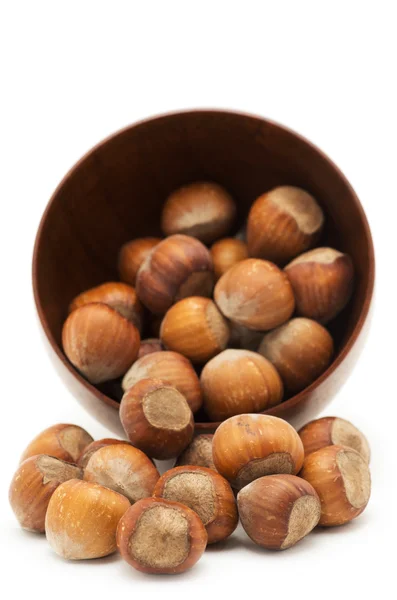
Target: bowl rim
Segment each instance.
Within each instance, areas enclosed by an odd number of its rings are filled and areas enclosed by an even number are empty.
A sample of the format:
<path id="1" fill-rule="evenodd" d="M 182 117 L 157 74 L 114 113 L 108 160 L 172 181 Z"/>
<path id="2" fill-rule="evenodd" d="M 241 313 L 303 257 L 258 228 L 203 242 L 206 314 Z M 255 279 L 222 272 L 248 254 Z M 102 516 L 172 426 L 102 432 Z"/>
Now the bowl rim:
<path id="1" fill-rule="evenodd" d="M 247 118 L 266 124 L 296 138 L 315 152 L 333 169 L 349 191 L 354 204 L 361 218 L 366 239 L 369 261 L 368 283 L 364 293 L 364 301 L 356 324 L 349 337 L 337 356 L 323 373 L 314 382 L 281 404 L 287 410 L 294 407 L 309 394 L 319 387 L 340 365 L 353 347 L 360 334 L 368 315 L 373 294 L 375 277 L 375 255 L 372 235 L 364 209 L 354 189 L 339 167 L 334 163 L 326 153 L 305 137 L 292 129 L 266 117 L 248 112 L 217 108 L 192 108 L 183 110 L 175 110 L 147 117 L 126 126 L 107 136 L 92 147 L 77 160 L 64 176 L 53 192 L 43 212 L 36 234 L 32 258 L 32 280 L 34 301 L 41 325 L 52 349 L 69 372 L 89 391 L 101 401 L 115 409 L 119 410 L 119 403 L 102 392 L 95 386 L 86 380 L 72 365 L 68 360 L 53 336 L 45 316 L 44 310 L 41 303 L 38 285 L 38 258 L 44 225 L 60 190 L 76 171 L 92 154 L 112 140 L 137 127 L 159 120 L 164 120 L 180 115 L 199 114 L 228 115 Z M 221 421 L 215 422 L 195 422 L 195 431 L 214 429 L 220 425 Z M 261 413 L 270 415 L 279 407 L 275 407 Z"/>

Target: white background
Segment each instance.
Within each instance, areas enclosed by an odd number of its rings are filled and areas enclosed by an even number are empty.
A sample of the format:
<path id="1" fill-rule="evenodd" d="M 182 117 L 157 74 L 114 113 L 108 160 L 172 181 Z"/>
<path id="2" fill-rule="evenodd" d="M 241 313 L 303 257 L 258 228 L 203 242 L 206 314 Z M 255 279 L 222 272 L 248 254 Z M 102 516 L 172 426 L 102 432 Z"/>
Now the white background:
<path id="1" fill-rule="evenodd" d="M 0 96 L 1 316 L 0 343 L 1 410 L 0 595 L 47 599 L 140 597 L 175 598 L 210 596 L 235 599 L 254 594 L 267 598 L 368 598 L 387 589 L 386 598 L 393 596 L 395 560 L 396 436 L 396 299 L 397 185 L 396 181 L 397 95 L 395 86 L 397 49 L 393 2 L 247 2 L 87 2 L 8 1 L 1 4 L 0 22 L 1 92 Z M 54 373 L 41 342 L 31 291 L 31 257 L 36 229 L 48 198 L 65 173 L 82 154 L 107 135 L 136 120 L 164 111 L 196 107 L 233 108 L 269 117 L 299 131 L 319 146 L 341 167 L 360 197 L 372 227 L 377 255 L 377 293 L 372 329 L 360 362 L 328 412 L 350 419 L 366 433 L 372 446 L 373 495 L 365 515 L 346 527 L 316 532 L 294 548 L 282 553 L 270 553 L 253 546 L 240 531 L 224 547 L 210 548 L 192 571 L 176 578 L 140 575 L 115 556 L 102 560 L 70 564 L 55 556 L 43 537 L 20 531 L 7 502 L 8 485 L 22 450 L 34 435 L 53 422 L 77 422 L 99 438 L 109 433 L 84 412 Z"/>

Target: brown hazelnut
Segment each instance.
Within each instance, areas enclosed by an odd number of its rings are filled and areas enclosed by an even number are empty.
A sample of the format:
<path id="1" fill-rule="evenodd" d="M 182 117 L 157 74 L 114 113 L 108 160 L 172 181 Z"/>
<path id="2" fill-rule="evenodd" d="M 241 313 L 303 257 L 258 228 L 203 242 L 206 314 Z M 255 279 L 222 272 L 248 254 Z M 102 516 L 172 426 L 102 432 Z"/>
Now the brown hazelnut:
<path id="1" fill-rule="evenodd" d="M 242 525 L 248 536 L 257 544 L 265 548 L 275 550 L 284 550 L 294 545 L 306 536 L 318 524 L 321 513 L 321 505 L 317 493 L 309 483 L 299 477 L 283 474 L 285 475 L 271 475 L 257 479 L 246 486 L 239 492 L 237 497 L 239 513 Z"/>
<path id="2" fill-rule="evenodd" d="M 120 420 L 128 437 L 132 444 L 153 458 L 160 459 L 176 458 L 185 449 L 192 439 L 194 431 L 194 424 L 193 415 L 185 398 L 176 388 L 160 380 L 154 379 L 145 379 L 138 382 L 125 393 L 120 404 Z"/>
<path id="3" fill-rule="evenodd" d="M 370 459 L 370 450 L 368 442 L 364 435 L 349 421 L 335 417 L 324 417 L 310 422 L 302 428 L 298 432 L 303 444 L 306 456 L 324 447 L 334 445 L 344 446 L 356 450 L 363 458 L 368 463 Z"/>
<path id="4" fill-rule="evenodd" d="M 215 278 L 218 279 L 229 269 L 237 263 L 248 258 L 249 257 L 246 243 L 241 240 L 233 238 L 224 238 L 214 243 L 210 250 L 214 267 Z"/>
<path id="5" fill-rule="evenodd" d="M 123 559 L 135 569 L 148 573 L 163 573 L 174 574 L 183 572 L 192 567 L 202 555 L 206 547 L 207 541 L 207 533 L 201 520 L 194 511 L 180 503 L 165 500 L 161 498 L 146 498 L 136 503 L 128 509 L 121 519 L 117 531 L 117 545 Z"/>
<path id="6" fill-rule="evenodd" d="M 152 250 L 161 240 L 161 238 L 151 237 L 145 237 L 136 239 L 135 239 L 123 245 L 119 252 L 118 265 L 119 276 L 122 281 L 132 286 L 135 286 L 137 273 L 140 267 Z"/>
<path id="7" fill-rule="evenodd" d="M 283 395 L 283 385 L 279 374 L 270 362 L 259 354 L 245 350 L 227 349 L 208 362 L 204 367 L 201 374 L 201 382 L 205 410 L 211 420 L 218 421 L 238 414 L 263 411 L 280 403 Z"/>
<path id="8" fill-rule="evenodd" d="M 124 391 L 125 391 L 143 379 L 151 378 L 160 379 L 168 383 L 173 386 L 184 395 L 192 411 L 195 412 L 202 406 L 202 396 L 200 384 L 198 377 L 189 360 L 185 357 L 175 352 L 167 351 L 150 353 L 135 362 L 123 378 L 122 385 Z"/>
<path id="9" fill-rule="evenodd" d="M 173 235 L 158 244 L 149 255 L 141 267 L 137 275 L 136 287 L 139 298 L 150 311 L 155 314 L 164 314 L 173 303 L 189 296 L 210 296 L 213 288 L 214 277 L 211 256 L 207 248 L 197 239 L 184 235 Z"/>
<path id="10" fill-rule="evenodd" d="M 223 422 L 215 432 L 213 440 L 213 459 L 218 472 L 226 478 L 234 488 L 240 489 L 252 481 L 266 475 L 277 474 L 297 474 L 302 467 L 304 456 L 303 445 L 297 433 L 291 425 L 285 421 L 274 416 L 255 414 L 246 414 L 232 417 Z"/>
<path id="11" fill-rule="evenodd" d="M 233 223 L 236 213 L 236 208 L 233 200 L 229 193 L 219 185 L 211 182 L 196 182 L 175 190 L 168 198 L 164 205 L 162 215 L 162 229 L 167 236 L 174 234 L 183 234 L 195 237 L 204 243 L 209 244 L 229 232 Z"/>
<path id="12" fill-rule="evenodd" d="M 291 283 L 295 296 L 297 313 L 302 316 L 314 319 L 324 324 L 334 318 L 346 305 L 350 298 L 353 287 L 353 264 L 349 256 L 331 248 L 316 248 L 297 257 L 285 267 L 285 271 Z"/>
<path id="13" fill-rule="evenodd" d="M 227 322 L 213 301 L 207 298 L 193 296 L 179 301 L 168 310 L 164 317 L 160 331 L 161 340 L 165 347 L 172 351 L 178 352 L 196 363 L 203 363 L 225 349 L 229 338 L 229 328 Z"/>
<path id="14" fill-rule="evenodd" d="M 308 193 L 300 188 L 289 186 L 280 186 L 258 197 L 250 209 L 247 225 L 247 240 L 249 253 L 251 257 L 266 259 L 275 263 L 282 265 L 313 246 L 319 238 L 324 222 L 324 216 L 322 210 L 314 198 Z"/>
<path id="15" fill-rule="evenodd" d="M 292 289 L 287 277 L 277 266 L 270 262 L 257 259 L 248 259 L 238 263 L 230 269 L 220 278 L 215 287 L 214 296 L 216 302 L 222 313 L 231 320 L 250 329 L 263 331 L 275 328 L 289 319 L 293 312 L 295 304 Z"/>
<path id="16" fill-rule="evenodd" d="M 84 472 L 84 480 L 100 484 L 113 490 L 127 497 L 131 504 L 141 499 L 152 495 L 155 485 L 159 477 L 159 473 L 151 460 L 140 450 L 127 443 L 122 444 L 108 445 L 97 450 L 91 457 L 88 462 Z"/>
<path id="17" fill-rule="evenodd" d="M 202 521 L 207 531 L 209 544 L 220 541 L 231 535 L 238 525 L 238 514 L 234 494 L 227 480 L 211 469 L 203 467 L 189 465 L 176 467 L 163 474 L 158 481 L 153 492 L 153 496 L 177 502 L 187 506 L 196 512 Z"/>
<path id="18" fill-rule="evenodd" d="M 71 303 L 69 307 L 69 313 L 77 309 L 90 303 L 103 303 L 111 307 L 135 325 L 139 331 L 142 329 L 143 315 L 143 307 L 136 293 L 134 288 L 124 283 L 116 282 L 109 282 L 90 289 L 77 296 Z"/>
<path id="19" fill-rule="evenodd" d="M 230 321 L 229 323 L 230 335 L 228 346 L 231 348 L 240 349 L 244 349 L 256 352 L 263 337 L 263 332 L 250 329 L 246 327 Z"/>
<path id="20" fill-rule="evenodd" d="M 163 346 L 159 338 L 148 338 L 141 341 L 140 346 L 138 354 L 138 359 L 149 354 L 154 352 L 158 352 L 163 350 Z"/>
<path id="21" fill-rule="evenodd" d="M 332 337 L 326 329 L 316 321 L 305 318 L 294 318 L 264 336 L 262 341 L 257 351 L 266 358 L 274 365 L 281 377 L 287 391 L 293 394 L 299 392 L 309 385 L 323 373 L 330 364 L 334 349 Z"/>
<path id="22" fill-rule="evenodd" d="M 101 448 L 105 446 L 120 444 L 129 444 L 129 442 L 122 440 L 111 438 L 104 438 L 92 442 L 86 446 L 80 455 L 77 461 L 78 466 L 85 468 L 89 460 L 94 453 Z"/>
<path id="23" fill-rule="evenodd" d="M 76 425 L 66 424 L 57 424 L 46 429 L 33 439 L 22 454 L 21 462 L 32 456 L 40 454 L 46 454 L 68 462 L 76 463 L 83 450 L 94 440 L 83 428 Z"/>
<path id="24" fill-rule="evenodd" d="M 323 526 L 332 526 L 341 525 L 350 521 L 360 515 L 364 510 L 369 500 L 371 488 L 370 472 L 367 463 L 358 452 L 350 448 L 334 445 L 322 448 L 308 455 L 305 459 L 300 476 L 310 483 L 316 491 L 321 501 L 321 516 L 319 524 Z"/>
<path id="25" fill-rule="evenodd" d="M 105 487 L 84 481 L 73 479 L 59 485 L 53 494 L 50 500 L 45 520 L 45 528 L 47 540 L 54 551 L 64 558 L 74 560 L 92 559 L 109 555 L 117 549 L 116 542 L 116 532 L 119 521 L 130 505 L 127 498 Z"/>
<path id="26" fill-rule="evenodd" d="M 45 516 L 50 498 L 58 486 L 65 481 L 71 479 L 81 478 L 83 473 L 81 468 L 51 456 L 40 454 L 26 459 L 19 467 L 12 480 L 9 491 L 9 500 L 13 511 L 22 528 L 37 532 L 44 532 Z"/>
<path id="27" fill-rule="evenodd" d="M 193 440 L 177 459 L 176 466 L 182 466 L 189 465 L 200 466 L 216 470 L 215 466 L 213 462 L 212 449 L 213 434 L 200 434 L 195 436 Z"/>
<path id="28" fill-rule="evenodd" d="M 128 320 L 120 315 L 117 311 L 102 303 L 91 303 L 76 309 L 71 313 L 64 324 L 62 332 L 62 341 L 64 352 L 69 360 L 91 383 L 98 384 L 124 375 L 136 358 L 138 354 L 140 342 L 139 330 Z"/>

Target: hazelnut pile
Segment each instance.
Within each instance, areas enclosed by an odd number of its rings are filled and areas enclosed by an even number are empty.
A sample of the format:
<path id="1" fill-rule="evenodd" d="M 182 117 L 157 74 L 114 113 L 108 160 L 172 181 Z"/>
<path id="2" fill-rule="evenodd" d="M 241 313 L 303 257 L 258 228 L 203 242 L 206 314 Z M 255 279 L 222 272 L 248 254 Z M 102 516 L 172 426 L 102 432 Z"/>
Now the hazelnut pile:
<path id="1" fill-rule="evenodd" d="M 281 186 L 262 194 L 252 203 L 243 234 L 228 238 L 236 226 L 237 208 L 232 196 L 220 185 L 209 182 L 196 182 L 171 192 L 162 209 L 161 222 L 164 238 L 148 237 L 131 240 L 120 249 L 118 260 L 119 282 L 107 282 L 81 293 L 71 301 L 62 333 L 63 349 L 70 362 L 84 377 L 120 402 L 120 417 L 129 441 L 155 459 L 177 457 L 192 440 L 195 414 L 202 421 L 218 422 L 239 414 L 264 412 L 305 389 L 327 369 L 334 355 L 334 342 L 325 325 L 340 313 L 350 299 L 353 287 L 353 267 L 350 257 L 337 249 L 317 246 L 324 226 L 324 213 L 313 196 L 298 187 Z"/>
<path id="2" fill-rule="evenodd" d="M 59 424 L 42 431 L 27 447 L 11 483 L 9 495 L 11 506 L 21 526 L 33 532 L 44 532 L 52 550 L 65 559 L 80 560 L 104 557 L 118 550 L 124 560 L 138 570 L 148 573 L 180 573 L 195 565 L 208 545 L 224 540 L 234 532 L 240 519 L 243 528 L 252 541 L 268 550 L 282 550 L 292 547 L 318 526 L 336 526 L 349 522 L 363 512 L 370 497 L 369 447 L 365 437 L 350 422 L 334 417 L 322 418 L 309 423 L 298 432 L 287 422 L 276 417 L 254 413 L 233 416 L 222 423 L 214 433 L 196 436 L 178 457 L 175 467 L 161 475 L 151 458 L 129 442 L 110 438 L 94 441 L 84 429 L 75 425 Z M 156 454 L 175 453 L 163 448 L 160 441 Z M 138 397 L 131 410 L 140 410 L 139 392 Z M 155 449 L 156 437 L 153 431 L 149 442 Z M 152 380 L 143 380 L 143 386 L 153 386 Z"/>
<path id="3" fill-rule="evenodd" d="M 95 441 L 79 426 L 60 424 L 43 431 L 26 449 L 10 487 L 10 503 L 22 528 L 45 533 L 50 546 L 62 557 L 75 560 L 103 557 L 118 549 L 122 557 L 136 569 L 151 573 L 181 573 L 195 564 L 209 544 L 224 540 L 233 533 L 240 519 L 245 532 L 256 543 L 268 549 L 286 549 L 297 543 L 318 525 L 341 525 L 361 514 L 370 496 L 369 447 L 364 437 L 351 423 L 335 417 L 320 419 L 305 426 L 299 433 L 286 421 L 262 413 L 312 384 L 330 365 L 334 351 L 333 338 L 325 326 L 345 308 L 353 289 L 353 267 L 350 257 L 337 249 L 317 246 L 324 224 L 324 214 L 314 197 L 299 187 L 281 186 L 258 197 L 249 211 L 245 234 L 229 238 L 236 223 L 237 207 L 230 193 L 216 183 L 197 182 L 172 192 L 164 204 L 161 221 L 164 238 L 137 238 L 122 246 L 117 264 L 121 282 L 105 282 L 74 297 L 61 335 L 66 358 L 92 384 L 109 388 L 120 402 L 120 419 L 129 441 L 106 439 Z M 213 434 L 194 436 L 194 414 L 220 424 Z M 153 459 L 176 459 L 175 467 L 160 476 Z"/>

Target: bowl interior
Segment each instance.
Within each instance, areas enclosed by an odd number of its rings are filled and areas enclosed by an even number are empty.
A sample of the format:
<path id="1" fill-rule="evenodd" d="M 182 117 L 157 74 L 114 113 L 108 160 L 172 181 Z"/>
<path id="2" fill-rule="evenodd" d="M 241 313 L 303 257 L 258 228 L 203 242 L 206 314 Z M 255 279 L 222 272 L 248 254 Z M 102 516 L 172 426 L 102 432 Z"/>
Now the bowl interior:
<path id="1" fill-rule="evenodd" d="M 237 201 L 240 227 L 252 202 L 260 194 L 277 185 L 293 185 L 302 187 L 314 195 L 326 213 L 326 225 L 320 244 L 333 246 L 350 254 L 355 266 L 355 292 L 348 306 L 329 326 L 336 343 L 336 359 L 345 348 L 360 319 L 372 288 L 373 268 L 372 244 L 365 216 L 355 194 L 339 170 L 317 149 L 294 133 L 268 121 L 247 115 L 215 111 L 194 111 L 163 116 L 131 126 L 101 143 L 86 155 L 65 178 L 56 191 L 44 214 L 37 237 L 33 265 L 33 279 L 36 303 L 43 328 L 53 348 L 68 369 L 72 369 L 62 353 L 61 333 L 69 302 L 80 292 L 105 281 L 117 279 L 117 257 L 120 246 L 131 238 L 149 235 L 160 235 L 161 206 L 169 193 L 181 185 L 197 180 L 211 180 L 225 186 Z M 113 400 L 117 395 L 109 385 L 99 392 L 76 373 L 76 377 L 99 398 L 116 406 Z"/>

